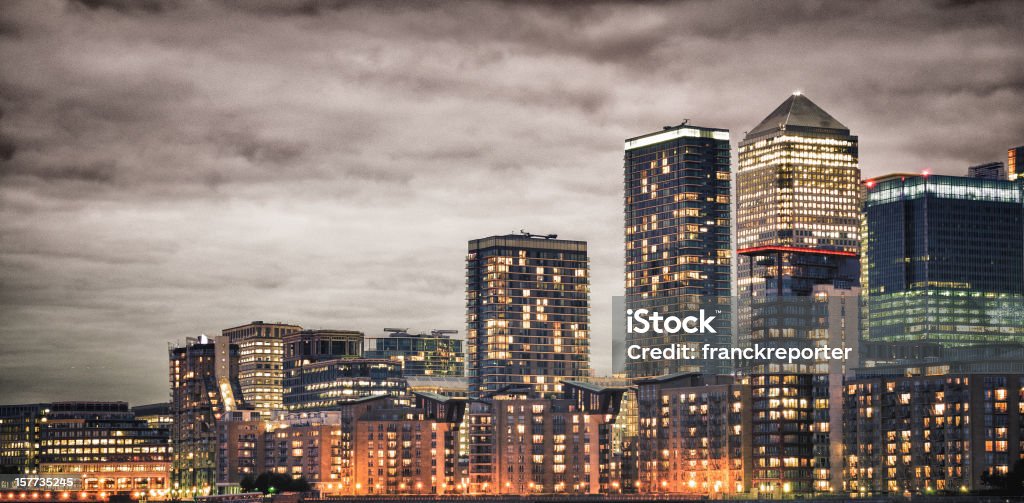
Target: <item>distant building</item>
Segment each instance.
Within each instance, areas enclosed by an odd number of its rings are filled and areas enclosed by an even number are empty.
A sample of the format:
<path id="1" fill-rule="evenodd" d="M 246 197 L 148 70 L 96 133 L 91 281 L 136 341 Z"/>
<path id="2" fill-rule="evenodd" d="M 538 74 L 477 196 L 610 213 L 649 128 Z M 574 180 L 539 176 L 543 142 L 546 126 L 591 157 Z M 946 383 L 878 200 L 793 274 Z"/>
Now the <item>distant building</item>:
<path id="1" fill-rule="evenodd" d="M 586 241 L 559 240 L 554 236 L 518 235 L 510 234 L 469 241 L 467 261 L 467 335 L 470 396 L 476 398 L 509 386 L 530 386 L 540 397 L 560 394 L 561 380 L 588 376 L 590 372 L 590 328 L 589 261 Z"/>
<path id="2" fill-rule="evenodd" d="M 402 363 L 404 376 L 450 376 L 461 377 L 465 376 L 465 353 L 462 340 L 453 338 L 451 334 L 457 334 L 458 330 L 433 330 L 429 333 L 409 333 L 407 329 L 385 329 L 389 334 L 385 337 L 369 339 L 370 348 L 366 350 L 366 357 L 370 358 L 395 360 Z"/>
<path id="3" fill-rule="evenodd" d="M 358 331 L 350 330 L 338 330 L 325 329 L 321 330 L 304 330 L 287 334 L 283 339 L 284 354 L 282 358 L 283 374 L 283 394 L 288 394 L 290 389 L 295 389 L 301 385 L 300 373 L 303 366 L 312 364 L 327 360 L 359 358 L 363 355 L 364 334 Z"/>
<path id="4" fill-rule="evenodd" d="M 410 393 L 421 392 L 427 392 L 450 397 L 468 397 L 468 380 L 464 377 L 440 376 L 410 376 L 405 378 L 407 388 Z"/>
<path id="5" fill-rule="evenodd" d="M 976 344 L 1024 342 L 1024 319 L 1021 314 L 1024 303 L 1024 183 L 996 180 L 921 174 L 895 174 L 867 181 L 868 193 L 864 212 L 868 233 L 865 247 L 868 285 L 865 341 L 873 343 L 934 343 L 949 347 Z"/>
<path id="6" fill-rule="evenodd" d="M 1009 180 L 1006 167 L 1003 162 L 998 161 L 969 166 L 967 176 L 971 178 L 994 180 Z"/>
<path id="7" fill-rule="evenodd" d="M 974 491 L 985 488 L 981 483 L 983 475 L 1007 474 L 1021 458 L 1024 424 L 1020 420 L 1024 390 L 1024 374 L 949 374 L 945 375 L 876 377 L 859 378 L 845 383 L 844 410 L 844 492 L 850 496 L 903 495 Z"/>
<path id="8" fill-rule="evenodd" d="M 1016 146 L 1008 149 L 1007 162 L 1007 179 L 1012 181 L 1016 180 L 1024 175 L 1024 146 Z"/>
<path id="9" fill-rule="evenodd" d="M 168 402 L 148 404 L 132 407 L 131 410 L 137 419 L 145 421 L 150 427 L 157 428 L 163 427 L 168 428 L 173 424 L 173 414 L 171 408 L 171 404 Z"/>
<path id="10" fill-rule="evenodd" d="M 283 409 L 282 399 L 283 393 L 283 336 L 303 329 L 299 326 L 280 323 L 265 323 L 260 320 L 251 323 L 223 330 L 222 335 L 228 337 L 231 343 L 239 346 L 239 382 L 243 399 L 249 408 L 266 412 Z"/>
<path id="11" fill-rule="evenodd" d="M 39 433 L 45 418 L 49 413 L 49 404 L 25 404 L 23 405 L 0 405 L 0 468 L 6 473 L 37 474 L 39 467 Z"/>
<path id="12" fill-rule="evenodd" d="M 171 470 L 171 497 L 185 499 L 191 496 L 212 494 L 215 490 L 217 471 L 216 461 L 217 449 L 216 424 L 227 413 L 242 408 L 241 391 L 238 382 L 238 346 L 230 343 L 228 337 L 220 336 L 213 341 L 202 335 L 200 338 L 188 338 L 184 345 L 169 347 L 169 354 L 172 422 L 171 433 L 173 452 Z"/>
<path id="13" fill-rule="evenodd" d="M 74 474 L 82 476 L 82 492 L 101 499 L 105 496 L 126 495 L 134 499 L 163 499 L 169 494 L 171 457 L 170 432 L 166 426 L 155 427 L 136 417 L 125 402 L 58 402 L 51 404 L 39 440 L 39 471 L 41 475 Z"/>
<path id="14" fill-rule="evenodd" d="M 371 396 L 397 396 L 406 392 L 400 363 L 381 359 L 363 359 L 364 333 L 356 331 L 323 329 L 292 332 L 284 337 L 284 408 L 289 411 L 329 410 L 348 401 Z"/>
<path id="15" fill-rule="evenodd" d="M 402 376 L 400 363 L 388 360 L 357 358 L 342 358 L 325 360 L 299 366 L 291 370 L 285 390 L 284 403 L 287 410 L 291 412 L 333 410 L 355 399 L 376 396 L 388 396 L 397 397 L 406 394 L 406 383 Z"/>
<path id="16" fill-rule="evenodd" d="M 678 373 L 659 377 L 638 380 L 640 434 L 638 446 L 639 458 L 639 492 L 649 494 L 667 493 L 718 499 L 724 496 L 749 492 L 753 478 L 751 390 L 749 383 L 726 376 L 708 376 L 690 373 Z"/>
<path id="17" fill-rule="evenodd" d="M 666 347 L 673 344 L 683 344 L 695 348 L 708 344 L 718 347 L 730 347 L 732 338 L 731 313 L 731 199 L 730 138 L 728 130 L 690 125 L 685 123 L 626 140 L 624 153 L 625 255 L 625 308 L 631 309 L 645 308 L 669 317 L 706 309 L 716 315 L 716 333 L 688 334 L 626 334 L 626 344 L 647 347 Z M 626 360 L 625 371 L 631 377 L 657 376 L 682 371 L 726 373 L 729 365 L 721 360 Z"/>

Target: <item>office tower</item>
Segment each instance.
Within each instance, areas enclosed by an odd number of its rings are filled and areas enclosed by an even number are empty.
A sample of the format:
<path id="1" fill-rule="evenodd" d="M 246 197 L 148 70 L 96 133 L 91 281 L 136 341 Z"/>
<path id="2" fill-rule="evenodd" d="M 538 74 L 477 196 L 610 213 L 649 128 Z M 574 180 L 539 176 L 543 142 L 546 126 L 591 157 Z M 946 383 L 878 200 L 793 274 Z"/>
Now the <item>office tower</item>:
<path id="1" fill-rule="evenodd" d="M 388 328 L 386 337 L 370 339 L 370 348 L 366 350 L 366 357 L 370 358 L 395 360 L 401 362 L 404 376 L 450 376 L 461 377 L 465 375 L 465 353 L 463 349 L 463 341 L 452 337 L 458 330 L 433 330 L 429 333 L 409 333 L 408 329 Z"/>
<path id="2" fill-rule="evenodd" d="M 967 176 L 971 178 L 995 180 L 1009 180 L 1007 170 L 1003 162 L 998 161 L 969 166 Z"/>
<path id="3" fill-rule="evenodd" d="M 227 337 L 221 336 L 212 341 L 204 335 L 198 338 L 187 338 L 184 345 L 169 347 L 169 368 L 171 391 L 171 408 L 173 419 L 171 434 L 173 449 L 171 469 L 171 497 L 176 498 L 211 494 L 215 487 L 217 442 L 216 423 L 225 414 L 239 408 L 242 404 L 240 387 L 238 383 L 238 346 L 230 343 Z"/>
<path id="4" fill-rule="evenodd" d="M 718 499 L 725 495 L 749 492 L 752 478 L 752 457 L 751 388 L 747 381 L 729 376 L 716 376 L 693 373 L 678 373 L 669 375 L 638 380 L 640 434 L 639 439 L 639 491 L 646 494 L 673 493 Z"/>
<path id="5" fill-rule="evenodd" d="M 716 316 L 716 333 L 626 334 L 626 344 L 653 348 L 681 344 L 697 348 L 704 344 L 723 347 L 731 343 L 731 275 L 730 196 L 731 187 L 729 130 L 684 124 L 626 140 L 624 160 L 625 246 L 625 309 L 647 309 L 665 315 L 683 316 L 704 309 Z M 682 371 L 727 372 L 726 362 L 719 360 L 630 360 L 626 361 L 625 371 L 629 377 L 656 376 Z"/>
<path id="6" fill-rule="evenodd" d="M 533 494 L 592 494 L 618 492 L 618 480 L 612 477 L 611 427 L 619 411 L 625 387 L 607 387 L 578 381 L 564 380 L 561 395 L 538 399 L 530 386 L 512 387 L 483 399 L 470 401 L 470 432 L 469 488 L 471 493 L 524 495 Z"/>
<path id="7" fill-rule="evenodd" d="M 74 474 L 82 477 L 82 488 L 75 492 L 79 499 L 88 499 L 81 494 L 97 500 L 116 494 L 127 494 L 133 499 L 165 499 L 170 489 L 169 471 L 171 460 L 170 432 L 166 425 L 155 427 L 136 417 L 125 402 L 56 402 L 48 405 L 49 412 L 41 430 L 39 442 L 39 473 L 43 476 L 57 477 L 66 474 Z"/>
<path id="8" fill-rule="evenodd" d="M 1024 172 L 1024 150 L 1024 146 L 1016 146 L 1008 149 L 1007 160 L 1007 179 L 1011 181 L 1018 180 Z"/>
<path id="9" fill-rule="evenodd" d="M 49 413 L 49 404 L 24 404 L 22 405 L 0 405 L 0 467 L 1 473 L 37 474 L 39 466 L 39 436 L 44 420 Z"/>
<path id="10" fill-rule="evenodd" d="M 927 342 L 949 347 L 985 343 L 1024 343 L 1024 325 L 1020 314 L 1024 301 L 1024 183 L 938 175 L 895 174 L 867 181 L 868 197 L 866 204 L 868 281 L 867 308 L 870 316 L 866 326 L 866 340 L 872 342 Z"/>
<path id="11" fill-rule="evenodd" d="M 301 330 L 300 326 L 278 323 L 265 323 L 260 320 L 251 323 L 223 330 L 222 335 L 228 337 L 231 343 L 239 346 L 239 381 L 243 400 L 254 410 L 268 412 L 274 410 L 282 410 L 283 350 L 282 338 L 289 333 Z"/>
<path id="12" fill-rule="evenodd" d="M 508 386 L 528 385 L 539 395 L 553 395 L 561 390 L 560 380 L 589 376 L 590 313 L 589 294 L 589 261 L 586 241 L 559 240 L 555 235 L 541 236 L 525 233 L 490 237 L 469 241 L 467 261 L 467 335 L 470 396 L 476 398 Z"/>
<path id="13" fill-rule="evenodd" d="M 1024 395 L 1024 374 L 952 374 L 944 372 L 940 375 L 926 375 L 856 378 L 845 383 L 844 407 L 847 424 L 844 432 L 845 458 L 843 492 L 852 497 L 895 496 L 979 491 L 990 488 L 983 481 L 985 475 L 1006 475 L 1021 459 L 1024 434 L 1019 417 Z"/>
<path id="14" fill-rule="evenodd" d="M 857 139 L 848 128 L 800 93 L 792 95 L 747 134 L 740 144 L 737 180 L 738 304 L 738 341 L 741 346 L 757 345 L 772 348 L 813 348 L 838 342 L 847 347 L 856 343 L 857 299 L 859 295 L 860 202 L 861 194 Z M 778 496 L 788 493 L 803 494 L 834 491 L 839 468 L 830 466 L 838 459 L 831 443 L 841 423 L 832 411 L 839 392 L 840 372 L 857 364 L 849 361 L 845 365 L 813 360 L 750 362 L 743 371 L 749 375 L 752 395 L 753 459 L 752 488 Z"/>

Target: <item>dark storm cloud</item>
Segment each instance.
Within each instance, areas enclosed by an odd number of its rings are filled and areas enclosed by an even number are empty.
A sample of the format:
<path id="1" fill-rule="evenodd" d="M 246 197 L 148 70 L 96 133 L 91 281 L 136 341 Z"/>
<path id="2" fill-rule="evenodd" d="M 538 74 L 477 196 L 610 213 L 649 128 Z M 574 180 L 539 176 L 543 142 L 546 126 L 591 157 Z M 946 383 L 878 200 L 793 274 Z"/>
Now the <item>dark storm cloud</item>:
<path id="1" fill-rule="evenodd" d="M 621 292 L 621 140 L 688 119 L 696 124 L 730 128 L 734 142 L 796 89 L 802 90 L 861 137 L 861 164 L 866 176 L 923 168 L 958 174 L 970 163 L 1001 159 L 1009 146 L 1024 143 L 1024 54 L 1018 24 L 1024 13 L 1020 2 L 511 2 L 175 1 L 45 0 L 5 3 L 0 16 L 0 224 L 1 402 L 80 398 L 156 401 L 166 398 L 166 342 L 259 319 L 289 321 L 316 328 L 357 328 L 376 336 L 384 326 L 464 329 L 463 264 L 468 239 L 523 229 L 588 240 L 593 261 L 594 367 L 607 372 L 610 297 Z"/>

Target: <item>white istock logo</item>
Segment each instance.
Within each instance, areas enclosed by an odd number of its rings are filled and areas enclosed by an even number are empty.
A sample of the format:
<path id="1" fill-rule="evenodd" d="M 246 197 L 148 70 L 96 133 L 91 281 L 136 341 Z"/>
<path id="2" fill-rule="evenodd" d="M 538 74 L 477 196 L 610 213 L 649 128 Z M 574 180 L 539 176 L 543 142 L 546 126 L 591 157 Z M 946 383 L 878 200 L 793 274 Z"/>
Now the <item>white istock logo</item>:
<path id="1" fill-rule="evenodd" d="M 645 334 L 652 330 L 656 333 L 660 334 L 664 333 L 675 334 L 681 330 L 686 333 L 718 333 L 711 325 L 711 322 L 715 320 L 715 316 L 706 317 L 705 310 L 700 309 L 697 316 L 688 316 L 681 319 L 675 316 L 664 317 L 656 311 L 652 312 L 646 309 L 628 309 L 627 314 L 627 333 L 636 334 Z"/>

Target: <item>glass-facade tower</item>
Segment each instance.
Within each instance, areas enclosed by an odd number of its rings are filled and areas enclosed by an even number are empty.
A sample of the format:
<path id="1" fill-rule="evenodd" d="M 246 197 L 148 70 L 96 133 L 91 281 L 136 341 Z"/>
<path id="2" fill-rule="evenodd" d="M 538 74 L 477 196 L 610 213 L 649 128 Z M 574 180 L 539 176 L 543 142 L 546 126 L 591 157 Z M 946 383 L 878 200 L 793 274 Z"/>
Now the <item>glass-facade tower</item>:
<path id="1" fill-rule="evenodd" d="M 679 344 L 699 349 L 703 344 L 726 348 L 731 342 L 731 184 L 729 131 L 724 129 L 693 126 L 684 124 L 626 140 L 624 157 L 625 287 L 627 309 L 645 308 L 666 315 L 692 314 L 703 308 L 716 314 L 716 333 L 626 334 L 626 344 L 647 347 L 664 347 Z M 628 377 L 651 377 L 686 371 L 725 373 L 728 369 L 725 360 L 625 360 Z"/>
<path id="2" fill-rule="evenodd" d="M 561 392 L 561 380 L 590 376 L 589 345 L 590 341 L 589 262 L 586 241 L 558 240 L 554 235 L 538 236 L 525 233 L 490 237 L 469 241 L 467 260 L 467 340 L 470 398 L 478 398 L 506 387 L 528 387 L 535 395 L 549 397 Z"/>
<path id="3" fill-rule="evenodd" d="M 987 343 L 1024 343 L 1024 248 L 1024 180 L 1008 181 L 934 175 L 897 174 L 867 181 L 868 193 L 865 209 L 867 225 L 866 256 L 868 282 L 866 336 L 869 341 L 894 342 L 926 341 L 950 347 Z"/>
<path id="4" fill-rule="evenodd" d="M 800 93 L 791 96 L 747 134 L 739 146 L 737 180 L 738 306 L 737 341 L 740 346 L 806 348 L 857 345 L 857 321 L 860 233 L 860 171 L 858 165 L 858 140 L 848 128 Z M 815 360 L 787 362 L 772 361 L 745 365 L 743 372 L 750 375 L 752 399 L 753 486 L 760 493 L 779 495 L 830 492 L 837 488 L 833 430 L 841 424 L 831 404 L 838 404 L 841 375 L 830 376 L 830 372 L 844 368 Z"/>

